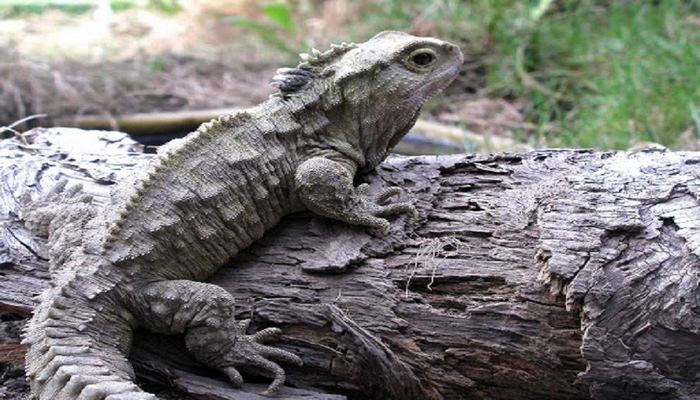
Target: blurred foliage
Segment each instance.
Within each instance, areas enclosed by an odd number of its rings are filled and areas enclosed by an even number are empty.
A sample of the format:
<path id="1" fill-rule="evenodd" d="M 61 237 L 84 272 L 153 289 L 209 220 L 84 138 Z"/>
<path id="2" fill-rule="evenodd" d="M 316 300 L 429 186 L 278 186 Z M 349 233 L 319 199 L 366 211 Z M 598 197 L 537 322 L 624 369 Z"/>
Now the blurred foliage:
<path id="1" fill-rule="evenodd" d="M 573 0 L 556 1 L 482 0 L 467 1 L 445 0 L 440 1 L 424 0 L 407 1 L 391 0 L 376 3 L 365 11 L 363 19 L 382 29 L 415 30 L 428 25 L 439 36 L 462 44 L 468 57 L 483 59 L 486 82 L 481 93 L 511 99 L 527 99 L 529 103 L 526 118 L 540 126 L 539 133 L 552 145 L 609 148 L 625 148 L 641 142 L 656 142 L 669 146 L 678 145 L 682 134 L 694 131 L 697 140 L 700 90 L 700 2 L 696 0 L 627 1 Z"/>
<path id="2" fill-rule="evenodd" d="M 529 119 L 541 124 L 556 123 L 560 128 L 556 135 L 550 135 L 551 142 L 565 146 L 624 148 L 639 142 L 656 142 L 671 146 L 675 145 L 681 134 L 693 125 L 689 105 L 700 98 L 700 76 L 695 72 L 700 62 L 700 28 L 683 20 L 691 11 L 692 5 L 677 1 L 657 2 L 627 1 L 602 5 L 591 2 L 571 2 L 560 7 L 521 37 L 505 27 L 495 35 L 494 57 L 500 61 L 489 68 L 488 81 L 499 96 L 528 97 L 532 101 Z M 537 84 L 527 80 L 524 74 Z"/>
<path id="3" fill-rule="evenodd" d="M 180 0 L 148 0 L 147 3 L 148 7 L 168 14 L 174 14 L 182 10 L 183 8 Z"/>
<path id="4" fill-rule="evenodd" d="M 114 10 L 139 6 L 174 14 L 184 9 L 182 18 L 214 36 L 223 31 L 216 28 L 218 23 L 236 33 L 225 40 L 240 46 L 221 53 L 233 55 L 230 64 L 241 65 L 240 48 L 247 46 L 254 49 L 246 61 L 256 56 L 278 64 L 281 53 L 290 59 L 313 44 L 322 46 L 330 42 L 348 40 L 363 41 L 382 30 L 402 30 L 418 35 L 436 36 L 460 44 L 467 58 L 461 77 L 445 95 L 427 107 L 428 112 L 449 113 L 468 124 L 463 112 L 470 100 L 487 98 L 512 104 L 523 118 L 507 122 L 511 135 L 535 145 L 611 148 L 626 148 L 648 142 L 656 142 L 673 147 L 700 147 L 700 0 L 296 0 L 252 1 L 110 0 Z M 96 6 L 99 0 L 0 0 L 0 12 L 59 8 L 72 12 L 83 12 Z M 219 3 L 221 12 L 213 11 L 206 20 L 197 20 L 203 13 L 185 15 L 197 6 L 211 10 Z M 196 40 L 194 31 L 192 38 L 177 39 L 181 42 Z M 256 46 L 260 43 L 268 47 L 269 53 Z"/>
<path id="5" fill-rule="evenodd" d="M 49 10 L 59 10 L 67 13 L 76 14 L 80 14 L 94 10 L 99 4 L 99 0 L 0 0 L 0 17 L 12 17 L 36 14 L 40 14 Z M 128 9 L 140 6 L 143 1 L 135 0 L 110 0 L 109 3 L 113 11 L 118 11 Z"/>
<path id="6" fill-rule="evenodd" d="M 237 25 L 248 29 L 258 36 L 266 43 L 281 51 L 291 55 L 295 55 L 309 47 L 304 41 L 294 39 L 295 35 L 298 31 L 292 9 L 289 3 L 282 1 L 277 1 L 261 5 L 262 13 L 265 18 L 265 22 L 258 22 L 250 18 L 234 15 L 224 17 L 223 20 L 233 25 Z"/>

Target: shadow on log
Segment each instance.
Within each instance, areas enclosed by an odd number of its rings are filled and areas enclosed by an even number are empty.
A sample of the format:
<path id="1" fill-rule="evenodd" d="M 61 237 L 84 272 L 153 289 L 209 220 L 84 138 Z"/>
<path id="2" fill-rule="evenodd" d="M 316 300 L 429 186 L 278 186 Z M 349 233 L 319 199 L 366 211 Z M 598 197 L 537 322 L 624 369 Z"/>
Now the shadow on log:
<path id="1" fill-rule="evenodd" d="M 420 218 L 395 220 L 390 233 L 384 236 L 303 213 L 286 217 L 281 224 L 225 267 L 211 280 L 239 298 L 237 318 L 252 318 L 255 328 L 278 326 L 286 332 L 281 347 L 299 354 L 306 361 L 303 367 L 289 369 L 288 386 L 276 399 L 691 399 L 700 397 L 700 263 L 700 167 L 700 154 L 653 150 L 634 153 L 551 150 L 522 154 L 392 157 L 366 179 L 375 190 L 387 185 L 402 186 L 415 201 Z M 122 133 L 63 129 L 31 130 L 28 147 L 16 139 L 0 142 L 0 217 L 0 309 L 6 334 L 0 338 L 0 362 L 4 363 L 3 390 L 12 397 L 27 389 L 16 375 L 23 355 L 15 332 L 34 307 L 33 297 L 49 284 L 45 243 L 22 226 L 22 205 L 37 199 L 60 177 L 79 183 L 103 205 L 111 185 L 151 156 Z M 183 339 L 138 332 L 131 357 L 141 382 L 167 398 L 224 399 L 264 399 L 259 393 L 267 379 L 247 370 L 249 384 L 239 391 L 228 386 L 220 375 L 197 364 L 184 350 Z"/>

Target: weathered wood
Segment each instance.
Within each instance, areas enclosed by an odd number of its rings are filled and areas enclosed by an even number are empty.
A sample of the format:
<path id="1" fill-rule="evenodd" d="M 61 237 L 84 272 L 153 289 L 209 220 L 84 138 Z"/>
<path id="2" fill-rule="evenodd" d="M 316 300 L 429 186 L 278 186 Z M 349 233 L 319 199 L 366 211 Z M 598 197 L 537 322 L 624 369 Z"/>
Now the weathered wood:
<path id="1" fill-rule="evenodd" d="M 387 237 L 306 214 L 292 215 L 212 279 L 239 298 L 238 318 L 252 317 L 254 327 L 279 326 L 286 332 L 281 346 L 304 357 L 305 367 L 289 369 L 289 384 L 301 390 L 277 398 L 339 399 L 344 395 L 354 399 L 688 399 L 700 397 L 700 263 L 700 167 L 700 154 L 651 151 L 628 153 L 552 150 L 523 154 L 393 157 L 367 179 L 375 189 L 387 184 L 403 186 L 416 203 L 421 217 L 396 221 Z M 33 304 L 31 297 L 47 285 L 47 248 L 21 224 L 21 205 L 40 196 L 60 176 L 85 184 L 85 189 L 103 204 L 111 184 L 150 156 L 120 133 L 88 132 L 74 130 L 34 130 L 28 147 L 13 139 L 0 143 L 0 213 L 4 221 L 0 243 L 0 309 L 7 316 L 29 314 Z M 182 338 L 137 333 L 132 359 L 144 384 L 167 384 L 196 398 L 257 398 L 255 386 L 237 392 L 219 381 L 223 377 L 198 365 L 183 350 Z M 17 356 L 16 338 L 4 339 Z M 263 382 L 252 370 L 248 380 Z"/>

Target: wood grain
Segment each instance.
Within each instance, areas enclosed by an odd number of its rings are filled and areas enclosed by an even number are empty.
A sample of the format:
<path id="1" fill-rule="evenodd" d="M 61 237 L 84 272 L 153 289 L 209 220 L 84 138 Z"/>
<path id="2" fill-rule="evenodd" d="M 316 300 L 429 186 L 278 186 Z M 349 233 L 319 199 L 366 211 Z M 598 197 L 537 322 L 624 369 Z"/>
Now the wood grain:
<path id="1" fill-rule="evenodd" d="M 305 367 L 288 369 L 290 390 L 279 399 L 643 399 L 691 399 L 700 397 L 700 266 L 698 259 L 700 248 L 700 154 L 650 150 L 633 153 L 562 150 L 546 150 L 520 154 L 391 157 L 373 174 L 364 178 L 376 190 L 385 185 L 401 185 L 419 208 L 420 218 L 395 220 L 387 237 L 303 213 L 287 217 L 261 240 L 220 270 L 212 280 L 238 298 L 238 318 L 252 318 L 254 329 L 276 325 L 286 332 L 281 346 L 303 356 Z M 46 254 L 42 239 L 23 228 L 21 207 L 49 189 L 58 176 L 80 183 L 103 204 L 112 183 L 151 156 L 121 133 L 54 129 L 30 131 L 28 148 L 16 140 L 0 141 L 0 214 L 4 220 L 0 234 L 0 310 L 8 321 L 30 314 L 34 295 L 48 284 Z M 220 381 L 223 377 L 196 364 L 184 350 L 182 339 L 137 332 L 132 358 L 142 383 L 163 386 L 162 396 L 227 399 L 257 399 L 258 386 L 236 391 Z M 255 371 L 245 371 L 250 382 L 268 382 Z"/>

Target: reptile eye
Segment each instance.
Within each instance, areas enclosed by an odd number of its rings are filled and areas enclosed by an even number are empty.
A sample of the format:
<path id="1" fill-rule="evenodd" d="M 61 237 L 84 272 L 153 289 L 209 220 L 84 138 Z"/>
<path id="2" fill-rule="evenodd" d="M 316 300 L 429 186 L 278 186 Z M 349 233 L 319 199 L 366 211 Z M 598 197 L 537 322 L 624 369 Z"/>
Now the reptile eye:
<path id="1" fill-rule="evenodd" d="M 414 65 L 418 67 L 423 68 L 427 67 L 433 64 L 437 59 L 435 52 L 430 49 L 420 49 L 413 52 L 409 57 L 410 62 Z"/>

